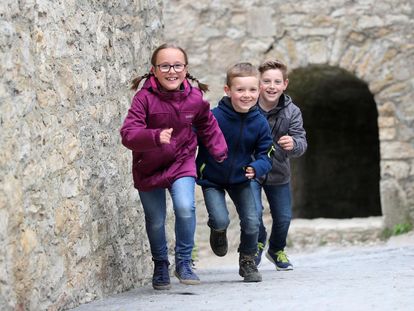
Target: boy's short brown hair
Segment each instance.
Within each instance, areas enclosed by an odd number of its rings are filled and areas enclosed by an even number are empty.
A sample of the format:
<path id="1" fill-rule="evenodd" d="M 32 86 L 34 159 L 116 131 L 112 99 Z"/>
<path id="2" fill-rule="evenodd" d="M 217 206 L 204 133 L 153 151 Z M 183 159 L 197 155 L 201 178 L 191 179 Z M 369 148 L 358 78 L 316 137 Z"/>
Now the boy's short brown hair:
<path id="1" fill-rule="evenodd" d="M 232 80 L 237 77 L 258 77 L 259 73 L 257 67 L 248 62 L 241 62 L 231 66 L 227 71 L 226 76 L 226 85 L 230 87 L 231 85 Z"/>
<path id="2" fill-rule="evenodd" d="M 274 69 L 278 69 L 282 72 L 283 78 L 284 80 L 288 79 L 288 70 L 287 65 L 282 62 L 278 60 L 267 60 L 260 65 L 258 69 L 261 75 L 262 74 L 265 72 L 265 71 Z"/>

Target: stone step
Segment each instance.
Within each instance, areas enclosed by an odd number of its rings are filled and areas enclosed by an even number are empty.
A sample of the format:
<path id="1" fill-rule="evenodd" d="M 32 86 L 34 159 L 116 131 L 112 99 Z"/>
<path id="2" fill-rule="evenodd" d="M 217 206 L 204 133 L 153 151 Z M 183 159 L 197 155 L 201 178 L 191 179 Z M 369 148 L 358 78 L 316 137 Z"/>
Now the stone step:
<path id="1" fill-rule="evenodd" d="M 357 218 L 343 219 L 330 219 L 326 218 L 308 219 L 293 219 L 290 228 L 288 238 L 288 247 L 296 249 L 313 248 L 328 245 L 350 245 L 366 243 L 376 243 L 381 240 L 384 228 L 383 216 L 376 217 Z"/>
<path id="2" fill-rule="evenodd" d="M 367 243 L 377 243 L 381 240 L 384 227 L 384 220 L 382 216 L 373 217 L 342 219 L 321 218 L 313 219 L 293 219 L 289 231 L 287 242 L 287 247 L 289 251 L 298 251 L 332 245 L 353 245 Z M 197 187 L 196 194 L 197 217 L 196 242 L 200 255 L 205 256 L 215 256 L 210 248 L 209 242 L 210 230 L 207 224 L 208 217 L 205 205 L 199 187 Z M 238 216 L 234 206 L 227 196 L 227 200 L 229 215 L 231 221 L 227 233 L 229 244 L 229 253 L 236 252 L 240 241 L 240 228 Z M 272 221 L 268 205 L 264 199 L 265 205 L 263 220 L 269 236 Z"/>
<path id="3" fill-rule="evenodd" d="M 380 242 L 382 238 L 384 227 L 383 216 L 376 217 L 337 219 L 321 218 L 313 219 L 293 219 L 289 231 L 287 242 L 287 249 L 290 251 L 300 251 L 319 247 L 332 245 L 341 246 L 354 245 L 367 243 L 371 244 Z M 200 254 L 204 256 L 214 256 L 210 248 L 209 241 L 210 230 L 207 224 L 207 216 L 205 211 L 199 210 L 197 213 L 198 218 L 196 236 L 196 243 Z M 229 252 L 237 252 L 240 239 L 240 230 L 238 216 L 234 212 L 230 211 L 231 222 L 228 229 L 227 234 L 229 245 Z M 271 217 L 269 213 L 265 213 L 263 219 L 269 236 L 271 228 Z"/>

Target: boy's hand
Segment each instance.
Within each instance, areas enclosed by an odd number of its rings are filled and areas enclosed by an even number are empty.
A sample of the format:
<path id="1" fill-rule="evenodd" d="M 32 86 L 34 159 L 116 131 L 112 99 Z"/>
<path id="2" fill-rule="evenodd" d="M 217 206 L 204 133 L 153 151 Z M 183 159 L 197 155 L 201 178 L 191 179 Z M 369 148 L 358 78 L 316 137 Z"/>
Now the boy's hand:
<path id="1" fill-rule="evenodd" d="M 246 166 L 245 173 L 246 178 L 251 179 L 253 179 L 255 176 L 255 171 L 253 167 L 249 166 L 247 168 Z"/>
<path id="2" fill-rule="evenodd" d="M 292 150 L 294 146 L 294 142 L 292 137 L 288 135 L 287 135 L 280 137 L 280 138 L 277 143 L 278 143 L 280 147 L 284 150 L 288 151 Z"/>
<path id="3" fill-rule="evenodd" d="M 169 128 L 171 129 L 165 129 L 160 132 L 160 143 L 163 144 L 169 144 L 170 142 L 173 130 L 173 128 Z"/>

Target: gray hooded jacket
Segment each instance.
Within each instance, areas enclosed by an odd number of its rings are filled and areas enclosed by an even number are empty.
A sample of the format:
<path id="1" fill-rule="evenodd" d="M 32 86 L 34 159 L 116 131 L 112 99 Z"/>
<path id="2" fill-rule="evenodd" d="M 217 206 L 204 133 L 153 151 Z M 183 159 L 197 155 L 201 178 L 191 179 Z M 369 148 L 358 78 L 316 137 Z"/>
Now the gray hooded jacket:
<path id="1" fill-rule="evenodd" d="M 285 94 L 282 94 L 276 107 L 268 112 L 261 109 L 259 105 L 259 110 L 267 119 L 270 127 L 275 149 L 273 156 L 272 169 L 266 176 L 258 181 L 262 184 L 271 185 L 279 185 L 289 183 L 291 174 L 289 158 L 299 157 L 304 154 L 307 148 L 306 132 L 303 127 L 303 121 L 301 111 L 292 101 L 291 97 Z M 285 135 L 292 136 L 294 143 L 294 148 L 290 151 L 283 150 L 277 143 L 280 137 Z"/>

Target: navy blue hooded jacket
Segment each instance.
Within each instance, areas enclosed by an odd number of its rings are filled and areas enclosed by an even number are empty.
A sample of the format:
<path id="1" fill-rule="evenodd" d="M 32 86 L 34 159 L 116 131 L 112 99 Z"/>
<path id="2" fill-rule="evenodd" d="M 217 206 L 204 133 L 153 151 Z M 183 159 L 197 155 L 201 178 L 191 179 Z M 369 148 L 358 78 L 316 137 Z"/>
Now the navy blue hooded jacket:
<path id="1" fill-rule="evenodd" d="M 221 163 L 219 163 L 212 158 L 206 148 L 200 144 L 196 161 L 197 169 L 197 183 L 202 186 L 221 187 L 248 182 L 249 180 L 245 175 L 245 170 L 247 166 L 253 167 L 256 173 L 256 178 L 264 175 L 269 172 L 272 166 L 272 161 L 273 143 L 268 123 L 266 119 L 260 112 L 256 106 L 252 107 L 247 113 L 240 113 L 235 111 L 228 96 L 224 96 L 219 102 L 217 107 L 211 110 L 218 122 L 219 126 L 223 133 L 228 146 L 228 158 Z"/>

